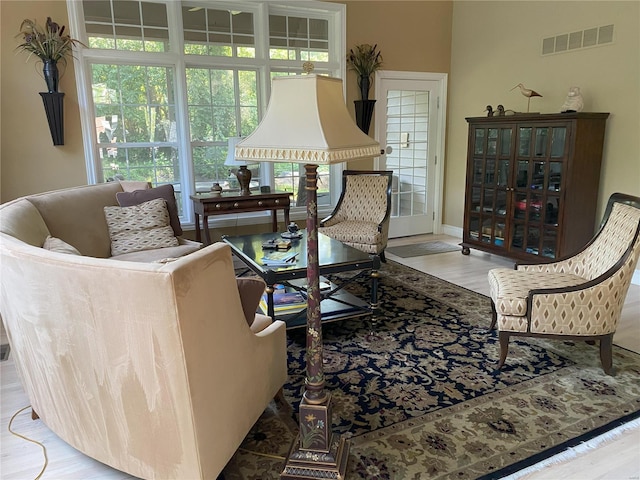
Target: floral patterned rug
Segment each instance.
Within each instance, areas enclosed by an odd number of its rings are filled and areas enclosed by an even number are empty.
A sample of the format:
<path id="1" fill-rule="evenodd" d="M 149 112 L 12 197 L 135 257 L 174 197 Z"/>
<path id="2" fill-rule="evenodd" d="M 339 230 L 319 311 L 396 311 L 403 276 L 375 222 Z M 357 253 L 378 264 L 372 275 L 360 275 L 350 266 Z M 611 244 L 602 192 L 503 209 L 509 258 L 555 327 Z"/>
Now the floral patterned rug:
<path id="1" fill-rule="evenodd" d="M 495 371 L 498 355 L 497 333 L 487 331 L 491 318 L 489 298 L 390 261 L 381 268 L 380 310 L 374 319 L 353 319 L 323 325 L 326 386 L 332 395 L 334 431 L 350 439 L 347 479 L 451 479 L 500 478 L 640 416 L 640 355 L 614 346 L 615 377 L 605 375 L 600 366 L 598 346 L 581 342 L 521 338 L 511 339 L 509 356 L 502 371 Z M 223 479 L 277 479 L 297 428 L 296 414 L 304 383 L 304 329 L 288 331 L 289 379 L 283 390 L 292 410 L 272 403 L 253 428 L 223 473 Z M 365 299 L 369 296 L 367 280 L 349 287 L 350 292 Z"/>

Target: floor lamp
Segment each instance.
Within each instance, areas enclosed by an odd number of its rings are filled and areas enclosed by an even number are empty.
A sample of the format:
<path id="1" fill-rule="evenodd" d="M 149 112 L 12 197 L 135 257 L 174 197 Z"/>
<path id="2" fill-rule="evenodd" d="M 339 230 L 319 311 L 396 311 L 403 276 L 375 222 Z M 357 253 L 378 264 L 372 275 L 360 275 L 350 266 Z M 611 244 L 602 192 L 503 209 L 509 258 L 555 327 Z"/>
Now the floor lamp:
<path id="1" fill-rule="evenodd" d="M 340 79 L 316 75 L 274 77 L 272 84 L 271 97 L 264 117 L 255 132 L 236 145 L 235 158 L 249 161 L 293 162 L 304 164 L 306 176 L 307 236 L 307 311 L 305 391 L 299 407 L 299 433 L 290 449 L 281 475 L 282 479 L 331 478 L 344 478 L 348 455 L 348 441 L 332 433 L 331 396 L 325 389 L 320 301 L 317 217 L 317 166 L 373 157 L 380 155 L 380 144 L 361 131 L 350 116 L 344 101 L 342 83 Z"/>

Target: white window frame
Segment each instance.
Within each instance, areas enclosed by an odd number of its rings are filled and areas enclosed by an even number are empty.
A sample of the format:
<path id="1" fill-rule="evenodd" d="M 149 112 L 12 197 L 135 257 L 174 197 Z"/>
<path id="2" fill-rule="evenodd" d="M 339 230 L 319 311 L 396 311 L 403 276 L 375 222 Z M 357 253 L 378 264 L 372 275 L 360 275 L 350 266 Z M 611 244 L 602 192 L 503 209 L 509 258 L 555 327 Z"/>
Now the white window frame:
<path id="1" fill-rule="evenodd" d="M 115 62 L 121 64 L 132 64 L 168 67 L 173 71 L 176 103 L 176 117 L 178 136 L 178 152 L 181 176 L 180 181 L 183 210 L 182 221 L 186 228 L 194 226 L 193 207 L 189 197 L 195 190 L 187 105 L 187 95 L 185 71 L 187 67 L 227 67 L 252 65 L 258 70 L 258 110 L 260 119 L 266 110 L 270 93 L 271 70 L 301 71 L 302 61 L 268 60 L 269 42 L 269 14 L 285 15 L 316 16 L 329 20 L 329 39 L 338 39 L 330 44 L 330 58 L 335 60 L 321 65 L 316 72 L 326 73 L 339 78 L 346 78 L 346 56 L 341 52 L 346 52 L 346 5 L 312 0 L 291 2 L 243 1 L 226 2 L 217 0 L 199 1 L 185 1 L 190 6 L 229 9 L 239 9 L 254 13 L 256 58 L 222 57 L 184 54 L 184 45 L 182 31 L 182 2 L 174 0 L 148 0 L 154 3 L 164 3 L 167 8 L 170 48 L 169 52 L 138 52 L 81 48 L 76 51 L 74 60 L 87 178 L 89 185 L 103 181 L 98 154 L 91 80 L 91 64 Z M 84 26 L 84 15 L 82 2 L 77 0 L 67 0 L 70 29 L 80 41 L 88 46 L 88 40 Z M 244 214 L 234 219 L 229 216 L 215 217 L 211 223 L 214 227 L 223 227 L 271 222 L 269 212 Z M 330 213 L 340 194 L 343 164 L 331 165 L 331 205 L 319 206 L 319 215 L 323 216 Z M 265 162 L 261 167 L 261 182 L 268 183 L 273 177 L 273 165 Z M 306 218 L 305 206 L 298 206 L 292 209 L 291 216 L 294 220 Z M 343 81 L 343 93 L 346 99 L 346 87 Z"/>

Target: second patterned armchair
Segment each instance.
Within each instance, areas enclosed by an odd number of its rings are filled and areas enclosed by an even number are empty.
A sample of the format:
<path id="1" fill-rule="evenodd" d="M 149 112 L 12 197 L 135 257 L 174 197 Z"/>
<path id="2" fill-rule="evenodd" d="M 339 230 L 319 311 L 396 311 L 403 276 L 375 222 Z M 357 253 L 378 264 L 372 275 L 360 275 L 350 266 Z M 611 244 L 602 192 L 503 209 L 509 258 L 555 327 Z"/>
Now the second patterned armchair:
<path id="1" fill-rule="evenodd" d="M 337 205 L 332 214 L 320 222 L 320 232 L 344 243 L 367 253 L 379 255 L 382 261 L 385 261 L 384 250 L 387 246 L 391 203 L 392 171 L 372 171 L 344 170 L 343 175 L 343 189 Z"/>
<path id="2" fill-rule="evenodd" d="M 632 277 L 640 255 L 640 198 L 617 193 L 610 197 L 600 231 L 581 251 L 570 257 L 549 263 L 530 265 L 517 265 L 515 270 L 501 268 L 490 270 L 489 277 L 493 315 L 492 328 L 497 324 L 499 333 L 500 353 L 498 368 L 502 367 L 507 356 L 509 339 L 511 335 L 540 336 L 589 340 L 599 340 L 602 367 L 606 374 L 612 374 L 612 341 Z"/>

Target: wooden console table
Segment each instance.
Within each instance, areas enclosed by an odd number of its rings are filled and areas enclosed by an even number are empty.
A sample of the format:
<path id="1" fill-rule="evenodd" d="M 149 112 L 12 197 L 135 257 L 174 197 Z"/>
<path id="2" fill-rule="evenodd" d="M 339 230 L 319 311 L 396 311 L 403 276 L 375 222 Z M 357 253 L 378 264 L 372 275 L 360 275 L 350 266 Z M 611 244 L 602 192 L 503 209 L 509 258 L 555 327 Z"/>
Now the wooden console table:
<path id="1" fill-rule="evenodd" d="M 241 196 L 234 193 L 224 193 L 219 195 L 206 194 L 191 195 L 195 216 L 195 225 L 196 241 L 201 242 L 200 216 L 202 216 L 202 228 L 204 229 L 205 245 L 212 244 L 208 224 L 208 217 L 212 215 L 220 215 L 270 210 L 272 214 L 272 226 L 273 232 L 278 232 L 277 210 L 283 210 L 285 226 L 289 224 L 290 202 L 290 193 L 264 193 Z"/>

